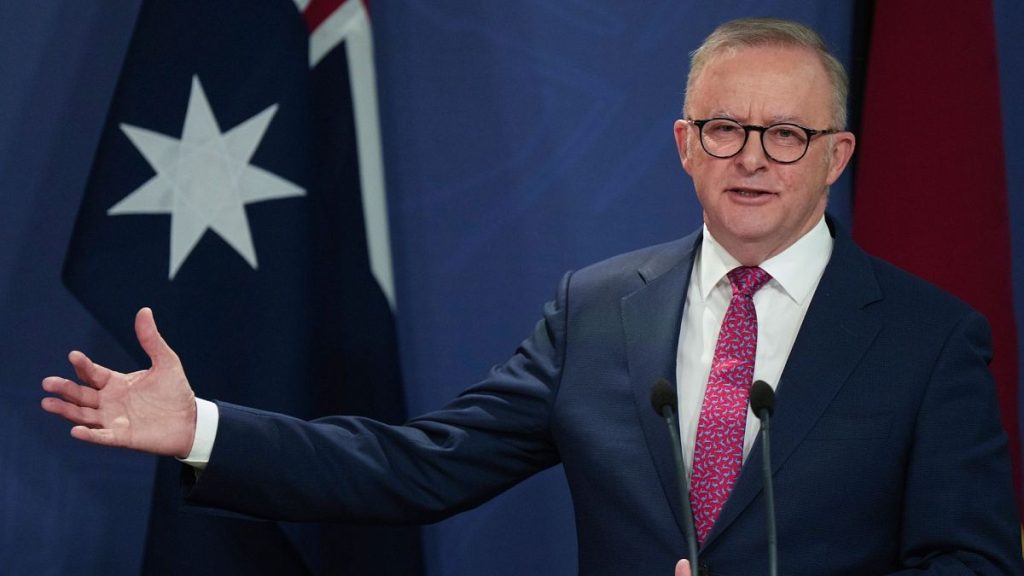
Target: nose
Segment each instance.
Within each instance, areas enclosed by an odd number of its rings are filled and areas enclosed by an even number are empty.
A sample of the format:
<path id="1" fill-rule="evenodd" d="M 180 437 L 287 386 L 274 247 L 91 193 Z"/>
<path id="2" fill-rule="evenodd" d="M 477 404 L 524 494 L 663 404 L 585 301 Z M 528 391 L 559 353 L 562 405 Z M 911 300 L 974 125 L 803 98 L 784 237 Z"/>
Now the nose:
<path id="1" fill-rule="evenodd" d="M 769 160 L 763 148 L 761 137 L 762 133 L 754 129 L 748 129 L 746 141 L 740 151 L 734 158 L 736 164 L 746 171 L 752 173 L 765 168 L 769 162 Z"/>

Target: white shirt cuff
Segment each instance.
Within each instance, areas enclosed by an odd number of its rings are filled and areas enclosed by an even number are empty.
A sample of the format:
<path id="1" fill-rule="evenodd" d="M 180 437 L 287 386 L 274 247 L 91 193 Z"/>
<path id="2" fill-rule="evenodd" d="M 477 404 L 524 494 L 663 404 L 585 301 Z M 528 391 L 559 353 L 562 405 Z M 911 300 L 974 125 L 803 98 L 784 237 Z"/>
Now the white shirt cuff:
<path id="1" fill-rule="evenodd" d="M 183 463 L 199 470 L 203 470 L 208 463 L 215 439 L 219 422 L 219 411 L 215 403 L 196 397 L 196 429 L 193 443 L 190 453 L 183 459 L 178 459 Z"/>

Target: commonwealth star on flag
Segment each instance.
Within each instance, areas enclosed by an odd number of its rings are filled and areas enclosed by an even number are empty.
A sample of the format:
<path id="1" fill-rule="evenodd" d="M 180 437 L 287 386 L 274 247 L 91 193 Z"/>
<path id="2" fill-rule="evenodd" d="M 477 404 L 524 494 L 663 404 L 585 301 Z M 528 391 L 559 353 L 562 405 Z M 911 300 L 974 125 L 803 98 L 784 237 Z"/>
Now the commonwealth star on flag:
<path id="1" fill-rule="evenodd" d="M 334 413 L 359 414 L 394 422 L 405 416 L 392 312 L 393 296 L 372 58 L 372 38 L 365 4 L 356 0 L 235 1 L 147 0 L 143 3 L 96 156 L 65 261 L 64 284 L 144 367 L 146 358 L 134 341 L 131 318 L 139 307 L 152 306 L 166 338 L 181 356 L 197 395 L 312 418 Z M 163 460 L 158 464 L 143 571 L 147 574 L 414 574 L 422 572 L 417 529 L 355 527 L 337 524 L 318 526 L 260 522 L 182 508 L 177 480 L 181 465 Z"/>

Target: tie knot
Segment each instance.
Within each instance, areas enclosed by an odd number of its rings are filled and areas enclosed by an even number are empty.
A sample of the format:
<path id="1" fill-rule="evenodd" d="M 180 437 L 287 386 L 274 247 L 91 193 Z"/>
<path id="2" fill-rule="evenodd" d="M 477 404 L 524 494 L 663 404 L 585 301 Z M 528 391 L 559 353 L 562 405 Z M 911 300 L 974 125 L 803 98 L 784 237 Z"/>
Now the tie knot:
<path id="1" fill-rule="evenodd" d="M 770 275 L 762 269 L 758 267 L 737 267 L 727 273 L 734 295 L 751 296 L 772 278 Z"/>

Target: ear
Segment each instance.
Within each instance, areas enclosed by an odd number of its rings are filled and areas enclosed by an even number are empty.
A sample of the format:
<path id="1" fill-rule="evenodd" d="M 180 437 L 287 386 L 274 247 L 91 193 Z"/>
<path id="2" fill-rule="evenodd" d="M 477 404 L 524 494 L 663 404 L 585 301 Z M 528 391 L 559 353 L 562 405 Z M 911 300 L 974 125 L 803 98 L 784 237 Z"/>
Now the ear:
<path id="1" fill-rule="evenodd" d="M 682 166 L 687 173 L 690 174 L 692 162 L 690 156 L 688 147 L 689 141 L 689 132 L 694 126 L 681 120 L 676 120 L 673 126 L 674 134 L 677 146 L 679 156 Z"/>
<path id="2" fill-rule="evenodd" d="M 849 162 L 855 149 L 856 139 L 852 132 L 841 132 L 831 136 L 833 139 L 833 144 L 830 151 L 829 166 L 827 178 L 827 185 L 833 184 L 842 174 Z"/>

